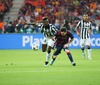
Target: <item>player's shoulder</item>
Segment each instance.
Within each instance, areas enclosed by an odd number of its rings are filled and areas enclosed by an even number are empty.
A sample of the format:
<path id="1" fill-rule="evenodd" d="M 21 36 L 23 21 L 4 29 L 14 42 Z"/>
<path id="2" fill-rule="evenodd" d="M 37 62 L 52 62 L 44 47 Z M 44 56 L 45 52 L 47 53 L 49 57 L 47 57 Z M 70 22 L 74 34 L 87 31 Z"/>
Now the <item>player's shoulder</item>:
<path id="1" fill-rule="evenodd" d="M 59 31 L 61 30 L 57 31 L 57 35 L 61 35 L 61 31 Z"/>
<path id="2" fill-rule="evenodd" d="M 79 26 L 82 22 L 83 24 L 83 20 L 78 20 L 77 23 Z"/>
<path id="3" fill-rule="evenodd" d="M 71 34 L 73 33 L 69 30 L 67 30 L 67 34 Z"/>
<path id="4" fill-rule="evenodd" d="M 49 22 L 49 26 L 54 27 L 56 26 L 54 25 L 50 23 Z"/>
<path id="5" fill-rule="evenodd" d="M 58 30 L 55 25 L 50 23 L 49 25 L 51 28 L 52 29 L 56 30 L 57 31 Z"/>
<path id="6" fill-rule="evenodd" d="M 81 18 L 81 20 L 79 20 L 79 23 L 83 23 L 84 22 Z"/>
<path id="7" fill-rule="evenodd" d="M 89 24 L 92 24 L 91 20 L 90 22 L 89 20 Z"/>
<path id="8" fill-rule="evenodd" d="M 39 28 L 40 27 L 43 26 L 43 23 L 38 23 Z"/>

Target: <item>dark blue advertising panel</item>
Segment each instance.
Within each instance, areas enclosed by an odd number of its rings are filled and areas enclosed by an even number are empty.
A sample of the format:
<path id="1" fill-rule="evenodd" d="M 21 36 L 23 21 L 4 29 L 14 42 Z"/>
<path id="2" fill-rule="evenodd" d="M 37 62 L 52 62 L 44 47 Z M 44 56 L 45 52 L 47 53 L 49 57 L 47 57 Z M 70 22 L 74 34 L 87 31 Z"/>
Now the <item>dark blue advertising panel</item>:
<path id="1" fill-rule="evenodd" d="M 39 48 L 41 49 L 41 47 L 43 39 L 43 35 L 41 34 L 0 34 L 0 49 L 31 49 L 32 42 L 33 44 L 35 42 L 39 44 Z M 94 37 L 91 38 L 91 47 L 93 48 L 100 49 L 100 34 L 95 34 Z M 72 48 L 76 48 L 74 49 L 80 48 L 80 41 L 79 37 L 75 34 L 74 35 L 75 39 L 74 40 L 70 45 L 69 47 Z"/>

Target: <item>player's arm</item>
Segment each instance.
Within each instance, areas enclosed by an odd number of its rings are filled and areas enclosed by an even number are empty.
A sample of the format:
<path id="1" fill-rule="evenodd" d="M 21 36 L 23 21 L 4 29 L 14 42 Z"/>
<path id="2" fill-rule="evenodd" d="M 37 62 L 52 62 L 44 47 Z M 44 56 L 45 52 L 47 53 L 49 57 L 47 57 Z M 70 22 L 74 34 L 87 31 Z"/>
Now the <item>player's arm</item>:
<path id="1" fill-rule="evenodd" d="M 80 36 L 80 33 L 79 30 L 80 32 L 79 28 L 81 24 L 81 21 L 79 21 L 78 24 L 77 24 L 75 29 L 78 36 Z"/>
<path id="2" fill-rule="evenodd" d="M 92 27 L 90 30 L 90 34 L 93 34 Z"/>
<path id="3" fill-rule="evenodd" d="M 69 33 L 70 40 L 69 40 L 67 44 L 68 44 L 68 47 L 69 45 L 74 39 L 74 37 L 72 33 Z"/>
<path id="4" fill-rule="evenodd" d="M 41 32 L 42 34 L 43 32 L 43 23 L 38 23 L 36 24 Z"/>
<path id="5" fill-rule="evenodd" d="M 72 33 L 69 34 L 70 40 L 69 39 L 68 43 L 65 44 L 64 47 L 64 48 L 68 47 L 71 42 L 72 44 L 72 42 L 74 39 L 74 37 Z"/>
<path id="6" fill-rule="evenodd" d="M 57 34 L 58 30 L 53 24 L 52 26 L 52 32 L 55 36 Z"/>
<path id="7" fill-rule="evenodd" d="M 58 34 L 58 30 L 53 24 L 52 27 L 52 32 L 54 36 L 55 37 L 52 37 L 53 42 L 55 40 L 56 40 Z"/>
<path id="8" fill-rule="evenodd" d="M 68 43 L 67 42 L 64 46 L 64 48 L 68 47 L 70 43 L 75 39 L 73 38 L 71 38 Z"/>
<path id="9" fill-rule="evenodd" d="M 68 44 L 68 47 L 69 45 L 74 39 L 75 38 L 71 38 L 67 44 Z"/>
<path id="10" fill-rule="evenodd" d="M 92 36 L 93 36 L 92 24 L 90 22 L 90 30 L 89 31 Z"/>
<path id="11" fill-rule="evenodd" d="M 55 38 L 56 41 L 57 39 L 60 35 L 61 34 L 60 31 L 57 31 L 54 36 Z"/>

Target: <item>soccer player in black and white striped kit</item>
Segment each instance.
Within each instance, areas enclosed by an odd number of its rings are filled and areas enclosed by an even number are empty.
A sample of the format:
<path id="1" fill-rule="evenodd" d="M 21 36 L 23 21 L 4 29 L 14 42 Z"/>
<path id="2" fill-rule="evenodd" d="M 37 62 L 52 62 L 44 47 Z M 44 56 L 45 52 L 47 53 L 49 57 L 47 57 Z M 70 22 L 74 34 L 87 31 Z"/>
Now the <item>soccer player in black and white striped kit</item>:
<path id="1" fill-rule="evenodd" d="M 42 51 L 44 52 L 48 52 L 46 54 L 46 58 L 45 65 L 47 66 L 49 62 L 51 50 L 54 46 L 55 40 L 55 36 L 54 36 L 57 32 L 58 31 L 56 27 L 52 24 L 50 24 L 47 17 L 43 17 L 42 19 L 42 23 L 41 23 L 38 25 L 40 29 L 44 36 L 44 40 L 42 44 Z"/>
<path id="2" fill-rule="evenodd" d="M 91 49 L 90 44 L 91 42 L 90 37 L 91 33 L 93 36 L 91 25 L 91 21 L 90 23 L 88 14 L 84 14 L 83 16 L 83 20 L 79 21 L 75 29 L 76 29 L 76 32 L 79 37 L 80 35 L 80 41 L 81 49 L 83 54 L 82 55 L 84 59 L 86 56 L 85 50 L 85 46 L 87 46 L 88 54 L 88 59 L 91 60 L 92 59 L 91 54 Z"/>

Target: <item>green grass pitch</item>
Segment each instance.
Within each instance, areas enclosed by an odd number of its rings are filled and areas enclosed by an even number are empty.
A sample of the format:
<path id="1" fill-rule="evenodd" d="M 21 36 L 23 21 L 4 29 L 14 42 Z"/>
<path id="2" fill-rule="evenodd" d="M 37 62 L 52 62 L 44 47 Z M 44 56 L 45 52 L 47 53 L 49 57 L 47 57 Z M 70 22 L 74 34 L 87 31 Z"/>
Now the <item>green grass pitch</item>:
<path id="1" fill-rule="evenodd" d="M 45 57 L 45 53 L 42 53 L 41 50 L 36 51 L 30 50 L 0 50 L 0 85 L 100 85 L 100 49 L 92 49 L 92 55 L 93 59 L 92 60 L 88 60 L 88 58 L 84 59 L 81 56 L 81 50 L 79 49 L 70 49 L 71 52 L 74 58 L 75 63 L 76 61 L 77 66 L 72 66 L 66 54 L 65 54 L 63 50 L 62 53 L 58 56 L 56 61 L 55 62 L 53 66 L 47 65 L 49 66 L 44 66 Z"/>

